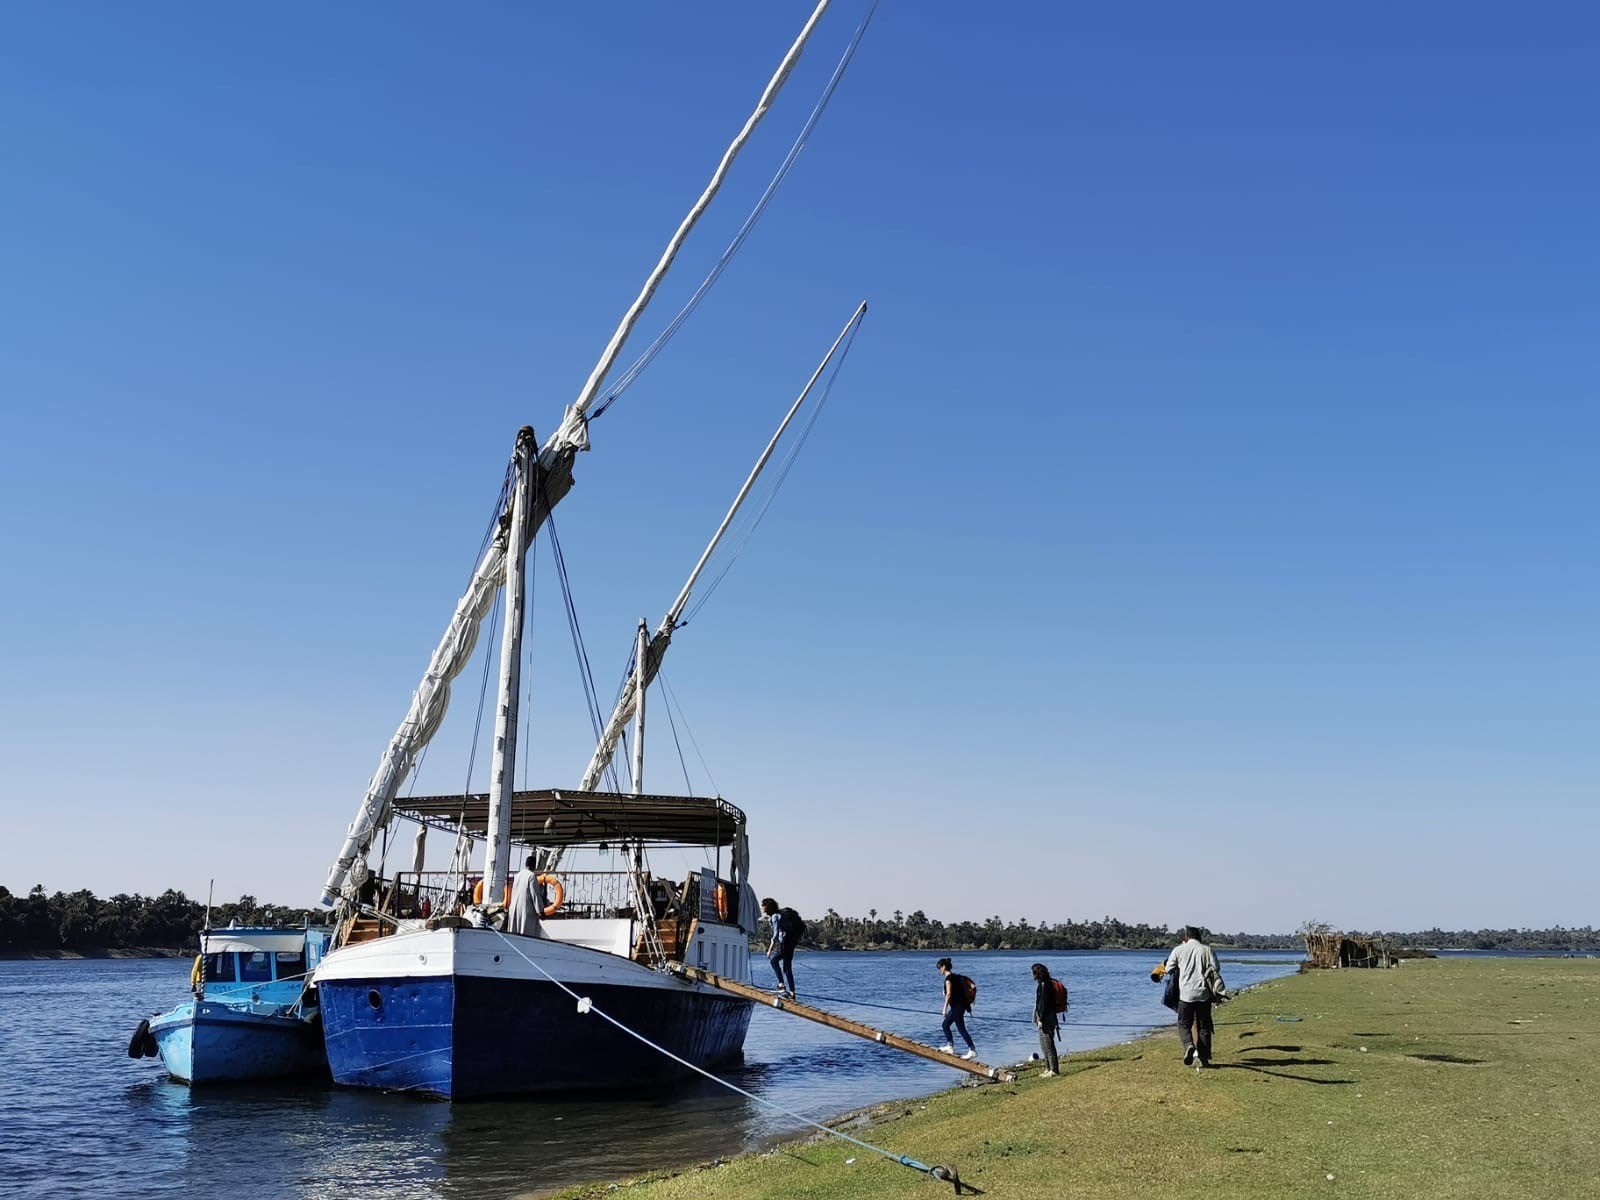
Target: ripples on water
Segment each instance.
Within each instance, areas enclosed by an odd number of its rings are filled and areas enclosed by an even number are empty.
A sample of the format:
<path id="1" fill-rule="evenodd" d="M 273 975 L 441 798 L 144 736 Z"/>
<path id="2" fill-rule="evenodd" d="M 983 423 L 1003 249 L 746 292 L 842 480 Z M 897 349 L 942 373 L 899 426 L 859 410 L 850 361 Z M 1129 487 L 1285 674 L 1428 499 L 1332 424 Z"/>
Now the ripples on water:
<path id="1" fill-rule="evenodd" d="M 127 1059 L 126 1043 L 138 1021 L 186 997 L 189 959 L 0 962 L 0 1192 L 9 1198 L 215 1194 L 233 1200 L 464 1197 L 480 1200 L 535 1195 L 566 1185 L 733 1154 L 795 1129 L 795 1120 L 704 1081 L 666 1095 L 449 1104 L 300 1083 L 192 1089 L 167 1080 L 158 1061 Z M 1036 1048 L 1029 963 L 1043 960 L 1072 990 L 1066 1049 L 1079 1050 L 1123 1041 L 1170 1019 L 1147 975 L 1159 952 L 1034 954 L 955 954 L 957 968 L 980 981 L 979 1001 L 968 1023 L 983 1062 L 1018 1062 Z M 884 1100 L 932 1092 L 960 1081 L 961 1073 L 770 1011 L 757 1010 L 747 1041 L 745 1064 L 723 1074 L 746 1090 L 814 1120 Z M 938 953 L 800 953 L 794 963 L 801 997 L 871 1024 L 937 1045 L 941 981 L 932 964 Z M 1295 970 L 1280 953 L 1224 955 L 1224 975 L 1235 989 Z M 854 1006 L 824 996 L 923 1010 L 925 1015 Z M 758 957 L 754 978 L 765 984 L 771 969 Z"/>

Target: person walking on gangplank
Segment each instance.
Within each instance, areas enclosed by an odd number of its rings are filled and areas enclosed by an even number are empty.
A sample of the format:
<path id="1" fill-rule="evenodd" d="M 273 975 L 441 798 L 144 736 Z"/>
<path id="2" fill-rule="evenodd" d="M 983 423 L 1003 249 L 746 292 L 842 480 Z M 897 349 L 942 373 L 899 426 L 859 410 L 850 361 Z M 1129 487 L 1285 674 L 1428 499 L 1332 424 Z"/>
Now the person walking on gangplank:
<path id="1" fill-rule="evenodd" d="M 975 1045 L 965 1025 L 965 1015 L 971 1011 L 977 987 L 969 977 L 953 972 L 952 960 L 948 957 L 942 957 L 934 964 L 944 977 L 944 1004 L 942 1028 L 946 1043 L 942 1048 L 945 1053 L 955 1053 L 951 1027 L 959 1032 L 967 1047 L 967 1051 L 962 1057 L 968 1060 L 976 1059 Z"/>
<path id="2" fill-rule="evenodd" d="M 802 930 L 802 923 L 793 908 L 780 908 L 775 899 L 769 897 L 761 900 L 761 910 L 770 923 L 772 931 L 767 954 L 778 980 L 777 993 L 791 999 L 795 998 L 795 984 L 792 961 Z"/>

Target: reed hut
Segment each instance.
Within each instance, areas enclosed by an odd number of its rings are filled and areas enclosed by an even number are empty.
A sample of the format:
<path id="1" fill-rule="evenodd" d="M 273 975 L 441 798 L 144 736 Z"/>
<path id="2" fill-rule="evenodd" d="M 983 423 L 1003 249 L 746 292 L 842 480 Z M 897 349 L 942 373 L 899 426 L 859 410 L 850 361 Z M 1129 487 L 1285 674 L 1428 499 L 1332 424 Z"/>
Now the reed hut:
<path id="1" fill-rule="evenodd" d="M 1321 969 L 1390 967 L 1395 961 L 1394 951 L 1386 939 L 1376 936 L 1350 935 L 1331 930 L 1304 933 L 1308 966 Z"/>

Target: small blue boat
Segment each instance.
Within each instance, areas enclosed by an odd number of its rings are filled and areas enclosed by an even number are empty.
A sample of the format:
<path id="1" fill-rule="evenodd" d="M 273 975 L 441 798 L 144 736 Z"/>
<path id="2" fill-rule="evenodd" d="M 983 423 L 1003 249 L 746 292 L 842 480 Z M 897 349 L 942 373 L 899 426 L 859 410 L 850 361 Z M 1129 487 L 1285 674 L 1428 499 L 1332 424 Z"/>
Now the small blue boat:
<path id="1" fill-rule="evenodd" d="M 129 1045 L 130 1057 L 160 1056 L 172 1078 L 192 1084 L 249 1080 L 327 1072 L 320 1018 L 313 999 L 304 1000 L 306 979 L 328 947 L 327 930 L 238 927 L 203 932 L 193 977 L 194 998 L 139 1025 Z"/>

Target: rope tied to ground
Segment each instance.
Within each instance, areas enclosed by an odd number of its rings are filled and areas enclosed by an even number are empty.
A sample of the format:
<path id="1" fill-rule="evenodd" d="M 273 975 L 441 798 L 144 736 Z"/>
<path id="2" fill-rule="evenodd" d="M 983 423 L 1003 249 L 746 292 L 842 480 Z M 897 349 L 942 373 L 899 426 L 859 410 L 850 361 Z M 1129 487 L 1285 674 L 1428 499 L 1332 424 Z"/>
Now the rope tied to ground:
<path id="1" fill-rule="evenodd" d="M 594 1004 L 591 997 L 583 996 L 555 977 L 522 951 L 515 941 L 502 932 L 495 931 L 508 948 L 549 982 L 574 999 L 578 1014 L 598 1016 L 628 1036 L 695 1073 L 754 1102 L 837 1139 L 943 1182 L 951 1182 L 957 1194 L 982 1194 L 977 1188 L 960 1180 L 959 1172 L 953 1165 L 939 1164 L 929 1165 L 905 1155 L 898 1155 L 804 1116 L 722 1078 L 659 1045 Z"/>

